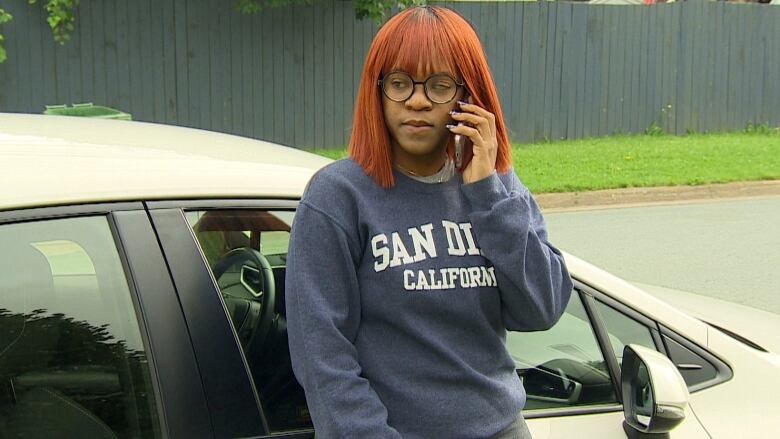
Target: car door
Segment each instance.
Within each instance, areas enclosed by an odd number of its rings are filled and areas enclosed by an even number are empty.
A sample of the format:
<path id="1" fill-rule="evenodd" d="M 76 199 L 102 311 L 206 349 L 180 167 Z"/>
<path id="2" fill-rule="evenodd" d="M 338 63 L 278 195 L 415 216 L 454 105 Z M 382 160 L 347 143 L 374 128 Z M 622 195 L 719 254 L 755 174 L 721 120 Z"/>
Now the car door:
<path id="1" fill-rule="evenodd" d="M 288 200 L 254 201 L 250 200 L 157 201 L 147 205 L 177 289 L 187 322 L 209 404 L 216 438 L 263 437 L 312 438 L 314 434 L 303 391 L 293 376 L 287 346 L 284 295 L 285 262 L 290 226 L 297 202 Z"/>
<path id="2" fill-rule="evenodd" d="M 167 437 L 199 437 L 211 435 L 208 411 L 181 310 L 164 260 L 144 207 L 140 202 L 52 207 L 0 212 L 0 382 L 0 437 L 156 438 Z"/>
<path id="3" fill-rule="evenodd" d="M 523 413 L 535 438 L 550 439 L 577 437 L 626 438 L 623 427 L 624 418 L 619 381 L 622 347 L 628 344 L 637 344 L 665 352 L 662 336 L 655 323 L 635 313 L 628 315 L 614 308 L 615 302 L 605 302 L 605 296 L 577 282 L 566 311 L 557 324 L 547 331 L 529 333 L 509 332 L 507 340 L 507 348 L 514 359 L 527 394 L 527 402 Z M 689 408 L 685 423 L 671 432 L 670 438 L 709 438 Z"/>

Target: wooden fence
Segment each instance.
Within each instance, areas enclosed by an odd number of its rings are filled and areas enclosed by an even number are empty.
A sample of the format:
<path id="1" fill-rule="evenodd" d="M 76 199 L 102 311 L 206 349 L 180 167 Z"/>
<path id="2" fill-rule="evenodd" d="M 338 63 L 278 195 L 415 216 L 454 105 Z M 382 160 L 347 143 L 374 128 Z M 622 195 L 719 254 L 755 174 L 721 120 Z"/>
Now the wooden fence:
<path id="1" fill-rule="evenodd" d="M 26 0 L 6 0 L 3 6 L 15 19 L 2 27 L 9 59 L 0 66 L 0 111 L 41 112 L 46 104 L 89 102 L 111 106 L 133 114 L 134 119 L 202 128 L 260 138 L 299 147 L 339 147 L 348 141 L 355 93 L 364 57 L 377 26 L 369 20 L 355 20 L 351 1 L 325 0 L 309 5 L 270 9 L 252 17 L 239 14 L 228 0 L 81 0 L 75 32 L 66 46 L 55 45 L 40 6 L 29 6 Z M 741 129 L 750 123 L 780 126 L 780 6 L 694 1 L 648 6 L 612 6 L 562 2 L 481 2 L 445 3 L 462 12 L 480 32 L 500 94 L 513 141 L 569 138 L 644 131 L 653 125 L 673 133 Z"/>

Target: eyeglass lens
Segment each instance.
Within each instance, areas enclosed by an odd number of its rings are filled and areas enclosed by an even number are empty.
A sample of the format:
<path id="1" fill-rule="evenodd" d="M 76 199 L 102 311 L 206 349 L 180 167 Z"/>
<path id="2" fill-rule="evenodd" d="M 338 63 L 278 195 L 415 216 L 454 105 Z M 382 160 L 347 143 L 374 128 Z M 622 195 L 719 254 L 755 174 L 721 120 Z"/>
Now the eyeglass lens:
<path id="1" fill-rule="evenodd" d="M 452 100 L 455 96 L 457 92 L 457 85 L 454 79 L 445 74 L 436 74 L 427 78 L 424 82 L 424 90 L 426 95 L 429 100 L 435 103 L 446 103 Z M 383 90 L 386 96 L 391 100 L 400 102 L 405 101 L 411 97 L 414 91 L 414 82 L 408 74 L 401 72 L 394 72 L 387 75 L 382 82 Z"/>

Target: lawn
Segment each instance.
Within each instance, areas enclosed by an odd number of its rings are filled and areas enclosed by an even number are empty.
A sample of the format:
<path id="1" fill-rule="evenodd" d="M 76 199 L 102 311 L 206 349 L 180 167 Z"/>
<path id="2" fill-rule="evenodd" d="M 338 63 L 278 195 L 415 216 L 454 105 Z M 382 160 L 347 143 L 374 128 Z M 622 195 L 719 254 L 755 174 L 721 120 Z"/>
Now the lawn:
<path id="1" fill-rule="evenodd" d="M 684 136 L 654 135 L 629 135 L 512 145 L 513 162 L 517 173 L 523 181 L 534 193 L 580 191 L 612 188 L 675 185 L 696 185 L 740 181 L 780 179 L 780 129 L 764 129 L 747 132 L 695 134 Z M 346 157 L 346 150 L 314 150 L 313 152 L 333 158 Z"/>

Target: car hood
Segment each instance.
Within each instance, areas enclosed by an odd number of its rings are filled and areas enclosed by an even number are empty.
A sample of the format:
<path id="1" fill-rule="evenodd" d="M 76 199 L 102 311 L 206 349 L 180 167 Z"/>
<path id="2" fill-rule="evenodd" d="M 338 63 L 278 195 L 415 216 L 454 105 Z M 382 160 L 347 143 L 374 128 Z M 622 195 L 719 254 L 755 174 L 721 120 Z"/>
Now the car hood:
<path id="1" fill-rule="evenodd" d="M 780 315 L 768 312 L 747 306 L 697 294 L 654 285 L 632 282 L 636 286 L 677 307 L 694 317 L 718 328 L 724 329 L 746 339 L 771 353 L 780 354 Z"/>

